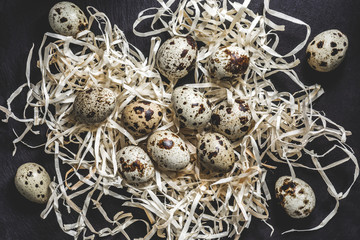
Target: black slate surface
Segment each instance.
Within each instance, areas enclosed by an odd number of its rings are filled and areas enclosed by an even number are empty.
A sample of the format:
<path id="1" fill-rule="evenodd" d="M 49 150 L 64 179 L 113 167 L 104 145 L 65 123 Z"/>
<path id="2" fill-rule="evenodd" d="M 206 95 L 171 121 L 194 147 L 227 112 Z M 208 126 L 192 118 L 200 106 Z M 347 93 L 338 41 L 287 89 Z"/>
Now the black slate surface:
<path id="1" fill-rule="evenodd" d="M 271 8 L 295 17 L 307 22 L 312 28 L 311 38 L 325 30 L 336 28 L 347 34 L 350 43 L 346 58 L 339 68 L 329 73 L 319 73 L 312 70 L 306 63 L 304 50 L 296 54 L 303 62 L 295 69 L 302 81 L 307 84 L 320 83 L 325 90 L 325 94 L 315 103 L 315 108 L 324 111 L 327 116 L 353 133 L 348 139 L 348 144 L 353 147 L 356 157 L 360 157 L 360 97 L 359 93 L 360 85 L 359 75 L 360 39 L 360 1 L 356 0 L 341 1 L 333 0 L 298 0 L 273 0 L 270 4 Z M 22 125 L 10 120 L 8 124 L 0 122 L 0 239 L 72 239 L 62 231 L 57 224 L 54 213 L 50 214 L 47 219 L 42 220 L 39 216 L 44 207 L 27 201 L 16 191 L 13 181 L 17 167 L 26 162 L 33 161 L 43 165 L 51 175 L 54 175 L 52 156 L 48 156 L 40 149 L 31 149 L 19 144 L 16 155 L 12 156 L 14 135 L 12 129 L 22 129 Z M 26 0 L 0 0 L 0 104 L 4 106 L 8 97 L 17 87 L 25 82 L 25 68 L 27 55 L 34 42 L 36 54 L 44 33 L 51 30 L 47 19 L 48 11 L 56 1 Z M 281 235 L 281 232 L 291 228 L 303 228 L 315 226 L 333 209 L 335 202 L 327 193 L 326 186 L 316 172 L 299 169 L 297 175 L 310 183 L 316 192 L 318 203 L 314 212 L 309 218 L 302 220 L 292 220 L 284 214 L 274 200 L 269 201 L 270 222 L 275 228 L 274 236 L 270 237 L 270 229 L 261 221 L 254 219 L 249 227 L 241 236 L 242 240 L 277 239 L 295 240 L 300 239 L 341 239 L 345 240 L 358 239 L 360 235 L 360 213 L 358 202 L 360 195 L 359 182 L 355 184 L 347 199 L 342 201 L 338 213 L 325 228 L 314 232 L 296 233 Z M 156 0 L 81 0 L 75 1 L 83 10 L 88 4 L 107 14 L 112 23 L 118 25 L 125 33 L 128 40 L 147 55 L 149 50 L 149 38 L 136 37 L 132 31 L 132 25 L 140 11 L 151 6 L 159 6 Z M 298 43 L 304 36 L 306 30 L 287 23 L 287 31 L 281 35 L 280 52 L 285 53 Z M 346 188 L 351 181 L 353 164 L 346 164 L 345 166 L 327 172 L 331 178 L 337 180 L 335 185 L 339 191 Z M 268 181 L 269 189 L 273 189 L 275 180 L 280 176 L 289 173 L 286 166 L 280 166 L 276 171 L 268 171 Z M 293 87 L 282 74 L 273 78 L 282 89 L 291 91 Z M 130 237 L 140 237 L 146 232 L 141 224 L 130 228 Z M 19 115 L 24 104 L 25 94 L 16 101 L 15 112 Z M 254 0 L 250 5 L 252 9 L 262 12 L 262 1 Z M 117 209 L 119 205 L 107 199 L 105 203 L 112 209 Z M 34 82 L 39 81 L 39 74 L 34 69 L 31 76 Z M 107 239 L 125 239 L 121 235 L 105 238 Z M 4 114 L 0 112 L 0 117 L 4 118 Z M 278 23 L 279 19 L 271 18 Z M 32 143 L 38 139 L 31 139 Z"/>

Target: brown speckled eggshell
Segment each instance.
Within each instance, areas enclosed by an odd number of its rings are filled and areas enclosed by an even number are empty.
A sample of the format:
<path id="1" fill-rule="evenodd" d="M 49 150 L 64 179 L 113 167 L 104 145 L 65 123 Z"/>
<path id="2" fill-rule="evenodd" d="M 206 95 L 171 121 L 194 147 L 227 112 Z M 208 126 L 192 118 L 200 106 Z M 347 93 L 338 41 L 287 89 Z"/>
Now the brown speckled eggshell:
<path id="1" fill-rule="evenodd" d="M 211 55 L 208 61 L 208 70 L 210 75 L 213 79 L 220 80 L 231 80 L 239 77 L 247 71 L 249 64 L 250 59 L 248 54 L 243 48 L 233 45 L 226 47 L 220 47 L 215 53 Z"/>
<path id="2" fill-rule="evenodd" d="M 174 171 L 180 170 L 186 167 L 190 162 L 190 155 L 188 151 L 187 147 L 184 141 L 176 134 L 170 131 L 164 130 L 155 132 L 148 138 L 147 145 L 147 151 L 151 158 L 157 165 L 160 169 Z"/>
<path id="3" fill-rule="evenodd" d="M 139 100 L 129 104 L 125 107 L 122 113 L 122 123 L 127 130 L 135 137 L 140 137 L 150 133 L 158 127 L 162 119 L 163 114 L 160 106 L 154 103 L 146 101 Z"/>
<path id="4" fill-rule="evenodd" d="M 125 180 L 129 183 L 143 183 L 148 181 L 153 178 L 155 173 L 153 164 L 150 158 L 146 152 L 141 148 L 137 146 L 128 146 L 123 148 L 119 152 L 118 157 L 118 161 L 119 169 L 121 173 Z"/>
<path id="5" fill-rule="evenodd" d="M 323 32 L 317 35 L 309 44 L 306 51 L 306 56 L 308 64 L 315 70 L 321 72 L 328 72 L 333 70 L 339 66 L 344 59 L 348 46 L 348 40 L 347 36 L 338 30 L 332 29 Z"/>
<path id="6" fill-rule="evenodd" d="M 170 80 L 174 80 L 182 78 L 186 76 L 190 70 L 194 69 L 197 53 L 197 45 L 195 40 L 191 36 L 183 37 L 179 36 L 175 36 L 165 41 L 160 47 L 157 53 L 156 58 L 156 64 L 157 68 L 161 74 Z"/>
<path id="7" fill-rule="evenodd" d="M 186 127 L 190 129 L 204 128 L 210 122 L 211 118 L 211 107 L 210 103 L 204 96 L 204 94 L 195 89 L 190 87 L 183 86 L 177 88 L 173 91 L 172 98 L 171 98 L 173 106 L 176 116 L 180 123 L 180 127 Z"/>
<path id="8" fill-rule="evenodd" d="M 211 120 L 212 126 L 214 131 L 222 134 L 232 141 L 237 141 L 247 133 L 254 121 L 253 121 L 249 107 L 246 102 L 239 99 L 236 99 L 233 105 L 229 106 L 226 100 L 218 104 L 212 113 Z"/>
<path id="9" fill-rule="evenodd" d="M 278 198 L 282 207 L 289 216 L 293 218 L 304 218 L 308 216 L 313 210 L 315 206 L 316 200 L 314 192 L 310 186 L 305 182 L 301 179 L 297 178 L 292 179 L 291 176 L 281 176 L 277 181 L 275 185 L 275 190 L 276 198 Z"/>
<path id="10" fill-rule="evenodd" d="M 22 195 L 27 199 L 31 201 L 36 203 L 43 204 L 47 202 L 50 196 L 50 192 L 49 185 L 51 181 L 49 175 L 44 168 L 40 165 L 36 163 L 29 162 L 22 165 L 18 168 L 15 178 L 15 185 L 17 189 L 20 193 Z"/>
<path id="11" fill-rule="evenodd" d="M 93 124 L 103 122 L 106 118 L 110 116 L 114 109 L 116 105 L 116 97 L 115 93 L 111 90 L 107 88 L 97 87 L 99 88 L 92 88 L 79 92 L 76 97 L 73 104 L 73 110 L 75 117 L 79 122 L 89 124 Z"/>
<path id="12" fill-rule="evenodd" d="M 224 136 L 218 133 L 206 133 L 199 141 L 197 145 L 197 154 L 201 164 L 206 168 L 218 172 L 229 172 L 232 168 L 236 159 L 233 147 L 231 145 L 230 141 Z"/>
<path id="13" fill-rule="evenodd" d="M 56 33 L 61 34 L 67 36 L 76 36 L 76 34 L 88 28 L 88 22 L 87 18 L 82 10 L 78 6 L 70 2 L 64 1 L 56 4 L 50 9 L 48 19 L 49 17 L 49 22 L 51 27 Z"/>

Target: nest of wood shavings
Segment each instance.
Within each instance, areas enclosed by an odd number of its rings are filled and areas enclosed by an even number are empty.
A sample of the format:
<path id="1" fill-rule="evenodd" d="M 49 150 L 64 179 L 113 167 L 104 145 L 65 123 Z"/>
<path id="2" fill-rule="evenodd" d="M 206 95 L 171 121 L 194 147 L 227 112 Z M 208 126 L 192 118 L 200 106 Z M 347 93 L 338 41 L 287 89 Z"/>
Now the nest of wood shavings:
<path id="1" fill-rule="evenodd" d="M 310 26 L 302 21 L 282 13 L 270 9 L 270 0 L 264 0 L 264 10 L 262 15 L 256 14 L 248 7 L 251 1 L 246 0 L 242 3 L 227 1 L 219 1 L 183 0 L 174 8 L 174 1 L 158 1 L 161 5 L 154 14 L 147 14 L 151 9 L 143 10 L 134 24 L 134 33 L 139 36 L 150 36 L 165 32 L 173 36 L 185 36 L 190 35 L 196 40 L 203 44 L 198 53 L 194 87 L 204 89 L 207 95 L 211 98 L 211 102 L 216 103 L 226 99 L 230 106 L 239 98 L 249 103 L 255 125 L 243 139 L 232 144 L 244 150 L 239 152 L 243 154 L 250 153 L 260 166 L 272 167 L 264 164 L 265 156 L 270 157 L 273 161 L 288 164 L 292 177 L 296 177 L 294 167 L 301 167 L 317 171 L 321 176 L 328 187 L 328 192 L 336 201 L 335 207 L 319 225 L 311 229 L 297 230 L 293 229 L 286 232 L 315 230 L 323 227 L 337 212 L 340 200 L 346 197 L 359 175 L 359 167 L 353 151 L 346 143 L 346 137 L 352 134 L 320 113 L 312 108 L 312 103 L 324 93 L 319 85 L 307 86 L 301 82 L 293 68 L 301 62 L 294 55 L 304 48 L 310 34 Z M 212 79 L 206 67 L 209 58 L 218 48 L 233 45 L 241 47 L 247 51 L 250 57 L 249 69 L 239 78 L 229 81 L 220 81 Z M 306 35 L 303 41 L 296 46 L 289 53 L 282 55 L 275 51 L 281 41 L 276 32 L 285 30 L 284 26 L 278 25 L 268 19 L 266 15 L 276 17 L 306 27 Z M 333 184 L 324 171 L 343 164 L 349 161 L 355 164 L 353 181 L 344 193 L 336 190 Z M 302 90 L 292 94 L 288 92 L 278 92 L 269 77 L 280 72 L 285 74 Z M 321 154 L 307 148 L 308 143 L 324 136 L 332 146 Z M 347 156 L 323 167 L 320 159 L 330 157 L 335 150 L 340 150 Z M 138 32 L 135 27 L 149 19 L 153 20 L 150 26 L 152 30 L 144 33 Z M 303 155 L 309 155 L 315 167 L 307 166 L 300 161 Z M 269 199 L 270 195 L 263 181 L 265 196 Z"/>
<path id="2" fill-rule="evenodd" d="M 120 233 L 130 239 L 126 232 L 127 227 L 138 221 L 144 222 L 148 233 L 144 239 L 149 239 L 155 235 L 172 239 L 193 239 L 231 237 L 238 239 L 253 217 L 265 220 L 268 218 L 267 201 L 271 197 L 266 185 L 266 168 L 274 168 L 264 162 L 265 157 L 288 164 L 294 178 L 294 167 L 305 167 L 319 172 L 329 188 L 329 193 L 338 201 L 346 197 L 352 185 L 344 193 L 338 193 L 324 171 L 351 160 L 355 163 L 354 182 L 358 176 L 357 160 L 345 142 L 350 133 L 312 108 L 312 102 L 324 92 L 320 87 L 303 85 L 292 68 L 300 62 L 293 56 L 305 46 L 310 32 L 309 26 L 299 20 L 270 9 L 268 0 L 264 0 L 265 6 L 262 16 L 248 9 L 249 0 L 242 4 L 228 1 L 219 1 L 182 0 L 173 12 L 170 8 L 175 1 L 162 2 L 155 15 L 145 15 L 146 10 L 140 13 L 133 29 L 145 19 L 153 19 L 153 23 L 160 22 L 164 27 L 145 33 L 134 31 L 136 35 L 147 36 L 167 32 L 171 35 L 190 35 L 205 45 L 199 50 L 195 70 L 195 83 L 188 85 L 201 89 L 214 105 L 225 99 L 232 105 L 237 98 L 245 100 L 249 103 L 254 125 L 246 136 L 233 144 L 238 160 L 231 171 L 223 175 L 204 171 L 196 159 L 196 143 L 202 132 L 181 129 L 174 116 L 170 99 L 175 82 L 164 83 L 154 66 L 156 52 L 160 44 L 159 38 L 152 38 L 149 58 L 145 58 L 135 47 L 130 45 L 121 31 L 116 25 L 112 27 L 105 14 L 97 11 L 91 7 L 87 8 L 90 14 L 89 29 L 97 23 L 101 34 L 96 36 L 90 29 L 78 34 L 76 39 L 46 32 L 40 48 L 38 66 L 43 77 L 36 85 L 30 82 L 30 68 L 31 50 L 28 61 L 27 83 L 19 87 L 9 99 L 7 108 L 1 107 L 8 117 L 26 123 L 26 129 L 13 143 L 21 142 L 24 136 L 35 126 L 45 124 L 48 129 L 45 151 L 55 157 L 56 180 L 51 184 L 52 196 L 41 216 L 45 218 L 53 209 L 62 230 L 71 236 L 92 239 L 95 235 L 104 236 Z M 187 168 L 176 173 L 156 171 L 155 179 L 142 186 L 128 185 L 118 172 L 116 153 L 123 147 L 129 145 L 144 146 L 147 136 L 137 139 L 124 129 L 119 121 L 122 111 L 126 105 L 136 99 L 151 101 L 160 105 L 166 113 L 158 129 L 168 129 L 179 134 L 186 143 L 192 157 L 192 162 Z M 117 106 L 109 118 L 101 124 L 91 126 L 77 123 L 72 116 L 72 104 L 78 91 L 93 86 L 100 86 L 112 89 L 117 94 Z M 206 69 L 207 58 L 219 47 L 237 43 L 248 51 L 251 60 L 249 70 L 236 82 L 213 82 Z M 293 22 L 307 27 L 306 39 L 287 54 L 282 56 L 275 51 L 279 42 L 276 32 L 285 30 L 266 18 L 266 13 Z M 149 221 L 138 219 L 129 212 L 120 211 L 110 217 L 100 202 L 104 195 L 125 201 L 123 206 L 139 208 L 145 211 Z M 303 89 L 296 93 L 278 92 L 268 77 L 278 72 L 282 72 Z M 25 88 L 29 88 L 23 118 L 18 118 L 11 112 L 11 103 Z M 322 155 L 307 149 L 307 144 L 322 135 L 335 145 Z M 96 230 L 86 214 L 94 206 L 111 226 Z M 336 149 L 341 149 L 347 157 L 323 168 L 320 159 L 332 153 Z M 69 212 L 79 216 L 75 223 L 64 223 L 61 203 Z M 302 165 L 301 158 L 303 154 L 311 155 L 315 168 Z M 314 229 L 324 226 L 335 215 L 338 203 L 327 218 Z M 62 172 L 60 168 L 62 164 L 69 166 L 70 171 Z M 81 196 L 85 198 L 80 207 L 75 200 Z M 34 112 L 30 119 L 25 113 L 30 109 Z M 56 39 L 45 46 L 47 38 Z M 295 59 L 288 63 L 287 56 Z"/>

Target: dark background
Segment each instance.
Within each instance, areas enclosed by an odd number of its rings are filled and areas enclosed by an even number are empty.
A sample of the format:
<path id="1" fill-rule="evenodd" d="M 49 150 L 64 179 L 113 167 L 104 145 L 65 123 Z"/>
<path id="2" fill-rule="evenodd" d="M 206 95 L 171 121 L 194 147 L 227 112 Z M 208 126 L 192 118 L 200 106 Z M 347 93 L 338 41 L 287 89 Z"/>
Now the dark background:
<path id="1" fill-rule="evenodd" d="M 356 156 L 360 157 L 360 97 L 358 93 L 360 88 L 359 70 L 360 44 L 360 1 L 356 0 L 341 1 L 335 0 L 272 0 L 269 7 L 308 22 L 312 29 L 311 38 L 325 30 L 337 28 L 349 37 L 349 48 L 346 58 L 339 68 L 329 73 L 318 73 L 309 68 L 305 60 L 305 50 L 300 51 L 297 56 L 302 62 L 296 69 L 301 80 L 307 84 L 321 83 L 326 93 L 316 102 L 315 109 L 324 111 L 327 116 L 353 133 L 348 139 L 348 144 L 353 147 Z M 53 158 L 45 154 L 42 149 L 32 150 L 20 144 L 16 155 L 12 156 L 14 135 L 12 129 L 22 129 L 22 125 L 10 120 L 8 124 L 0 122 L 0 239 L 72 239 L 61 231 L 53 212 L 44 221 L 39 216 L 44 207 L 27 201 L 16 191 L 13 181 L 17 168 L 23 163 L 31 161 L 44 165 L 50 174 L 54 177 Z M 44 33 L 51 30 L 47 18 L 49 9 L 58 1 L 22 0 L 0 0 L 0 104 L 4 106 L 9 96 L 17 87 L 25 82 L 25 70 L 27 55 L 34 42 L 35 46 L 33 59 L 37 59 L 37 51 Z M 281 235 L 281 232 L 293 228 L 307 228 L 315 226 L 333 209 L 335 202 L 327 193 L 326 186 L 317 172 L 296 168 L 297 175 L 308 182 L 314 189 L 317 196 L 317 207 L 308 219 L 294 220 L 286 216 L 274 200 L 269 201 L 270 222 L 275 228 L 275 234 L 270 238 L 270 229 L 261 221 L 254 219 L 249 228 L 243 232 L 241 239 L 247 240 L 260 239 L 319 239 L 358 239 L 360 235 L 360 212 L 358 204 L 360 196 L 360 191 L 358 181 L 347 198 L 340 202 L 339 213 L 322 229 L 314 232 L 296 233 Z M 159 6 L 156 0 L 90 0 L 73 1 L 84 10 L 88 4 L 107 14 L 112 23 L 118 25 L 125 33 L 128 41 L 148 55 L 150 43 L 149 38 L 136 37 L 132 31 L 132 25 L 140 11 L 151 6 Z M 301 41 L 305 34 L 305 29 L 292 24 L 287 24 L 286 33 L 281 34 L 279 52 L 286 53 Z M 327 171 L 339 192 L 346 189 L 352 180 L 353 164 L 349 163 L 334 170 Z M 286 166 L 280 166 L 277 170 L 268 172 L 267 183 L 272 192 L 276 178 L 289 173 Z M 293 91 L 293 85 L 284 75 L 273 76 L 273 81 L 278 83 L 279 88 L 288 91 Z M 130 237 L 139 237 L 144 235 L 143 224 L 130 228 Z M 14 111 L 20 116 L 21 110 L 25 103 L 23 94 L 15 103 Z M 263 5 L 261 0 L 255 0 L 250 5 L 253 10 L 261 13 Z M 33 68 L 32 81 L 37 83 L 40 74 Z M 104 201 L 112 210 L 120 206 L 111 201 Z M 105 239 L 124 239 L 119 235 Z M 279 19 L 271 18 L 277 23 L 283 23 Z M 0 117 L 4 119 L 4 114 L 0 112 Z"/>

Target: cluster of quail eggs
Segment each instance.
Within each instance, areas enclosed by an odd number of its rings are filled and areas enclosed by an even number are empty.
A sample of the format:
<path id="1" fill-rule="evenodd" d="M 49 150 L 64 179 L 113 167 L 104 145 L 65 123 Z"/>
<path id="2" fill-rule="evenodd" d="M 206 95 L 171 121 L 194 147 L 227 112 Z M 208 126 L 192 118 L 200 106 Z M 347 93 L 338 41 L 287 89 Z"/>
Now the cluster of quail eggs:
<path id="1" fill-rule="evenodd" d="M 231 171 L 237 159 L 231 142 L 241 139 L 250 129 L 253 123 L 251 112 L 249 106 L 245 101 L 237 99 L 233 105 L 227 104 L 226 101 L 218 104 L 211 104 L 202 90 L 187 86 L 180 86 L 172 90 L 170 107 L 174 115 L 174 120 L 181 129 L 197 130 L 201 135 L 197 142 L 197 158 L 201 166 L 208 170 L 220 173 L 225 173 Z M 119 151 L 118 162 L 122 176 L 129 183 L 144 183 L 153 178 L 154 168 L 160 171 L 180 171 L 188 167 L 191 162 L 191 158 L 186 141 L 178 134 L 170 130 L 157 130 L 161 124 L 165 109 L 154 102 L 149 102 L 141 100 L 135 100 L 126 106 L 117 120 L 135 139 L 145 137 L 147 142 L 145 152 L 141 147 L 130 146 L 131 151 L 126 147 Z M 186 76 L 195 67 L 197 55 L 197 42 L 190 36 L 185 37 L 175 36 L 163 42 L 158 51 L 156 57 L 156 68 L 164 77 L 171 81 L 176 81 Z M 215 66 L 209 63 L 210 72 L 220 72 L 213 78 L 219 81 L 223 78 L 230 79 L 236 79 L 247 70 L 249 63 L 249 57 L 243 48 L 231 46 L 227 48 L 223 47 L 211 57 L 211 61 L 216 61 Z M 208 132 L 211 127 L 213 131 Z"/>
<path id="2" fill-rule="evenodd" d="M 174 113 L 174 119 L 179 125 L 180 129 L 186 128 L 201 133 L 196 145 L 198 162 L 207 170 L 222 173 L 230 172 L 238 159 L 234 152 L 232 143 L 239 140 L 249 132 L 254 122 L 249 104 L 245 100 L 237 99 L 231 104 L 225 100 L 216 104 L 211 104 L 203 91 L 187 86 L 183 86 L 173 89 L 170 106 Z M 131 184 L 145 183 L 154 178 L 155 170 L 164 171 L 179 171 L 189 166 L 191 159 L 187 144 L 181 136 L 169 130 L 158 130 L 163 120 L 164 108 L 157 103 L 140 100 L 135 100 L 126 106 L 117 118 L 117 122 L 136 138 L 147 137 L 147 143 L 144 148 L 132 145 L 124 147 L 118 151 L 117 160 L 119 172 L 126 181 Z M 171 81 L 176 81 L 186 76 L 190 71 L 196 67 L 198 48 L 196 41 L 191 37 L 174 36 L 163 43 L 156 54 L 156 68 L 163 76 Z M 82 124 L 93 125 L 103 123 L 112 115 L 117 104 L 117 95 L 112 89 L 95 86 L 78 92 L 73 104 L 73 115 L 75 120 Z M 310 42 L 306 51 L 308 64 L 315 70 L 325 72 L 335 69 L 343 60 L 348 47 L 348 41 L 346 35 L 337 30 L 328 30 L 318 35 Z M 276 183 L 275 188 L 276 196 L 289 216 L 296 218 L 307 217 L 314 209 L 316 200 L 315 195 L 311 187 L 301 179 L 283 176 Z M 221 47 L 209 57 L 207 64 L 208 77 L 214 81 L 235 80 L 239 78 L 248 71 L 250 63 L 249 53 L 241 46 L 231 45 Z M 15 186 L 24 197 L 36 203 L 46 203 L 50 195 L 49 189 L 50 177 L 43 167 L 35 163 L 27 163 L 19 167 L 15 177 Z M 62 35 L 75 37 L 80 32 L 87 29 L 88 21 L 83 11 L 73 3 L 67 2 L 59 2 L 52 7 L 49 13 L 49 19 L 50 25 L 55 32 Z"/>
<path id="3" fill-rule="evenodd" d="M 185 37 L 175 36 L 163 42 L 159 49 L 156 58 L 156 65 L 159 72 L 165 77 L 170 80 L 178 80 L 184 77 L 195 67 L 197 56 L 197 42 L 190 36 Z M 232 44 L 228 46 L 225 45 L 218 48 L 207 60 L 207 70 L 209 73 L 209 78 L 214 81 L 221 80 L 225 81 L 228 80 L 232 81 L 241 78 L 242 74 L 246 73 L 248 70 L 250 62 L 250 57 L 248 52 L 243 48 L 245 47 Z"/>
<path id="4" fill-rule="evenodd" d="M 171 100 L 172 102 L 171 107 L 174 113 L 175 121 L 179 122 L 180 131 L 184 128 L 192 130 L 198 129 L 200 133 L 205 132 L 198 140 L 197 149 L 197 155 L 199 162 L 205 169 L 220 173 L 225 173 L 231 171 L 237 159 L 232 146 L 232 140 L 242 138 L 250 128 L 252 121 L 250 110 L 247 104 L 241 100 L 236 100 L 235 105 L 231 107 L 227 105 L 225 111 L 213 111 L 212 106 L 204 94 L 200 91 L 188 86 L 182 86 L 174 89 Z M 160 171 L 179 171 L 184 169 L 189 166 L 191 157 L 185 140 L 179 135 L 170 130 L 159 130 L 160 123 L 161 124 L 164 110 L 157 104 L 140 100 L 141 101 L 135 101 L 127 105 L 118 121 L 128 131 L 136 138 L 147 137 L 147 142 L 145 151 L 139 147 L 132 146 L 130 152 L 127 147 L 121 149 L 118 157 L 121 174 L 128 183 L 143 183 L 149 181 L 152 177 L 154 173 L 154 167 Z M 212 124 L 212 119 L 214 114 L 220 118 L 231 132 L 229 133 L 216 125 Z M 213 125 L 213 132 L 201 131 L 210 128 Z M 242 130 L 237 129 L 237 124 L 243 124 Z M 234 135 L 239 135 L 236 137 L 228 138 L 225 134 Z M 241 119 L 246 116 L 246 120 L 238 122 L 237 119 Z M 218 105 L 215 110 L 220 107 Z"/>
<path id="5" fill-rule="evenodd" d="M 187 86 L 182 86 L 174 89 L 171 100 L 171 106 L 174 112 L 175 118 L 181 128 L 193 130 L 206 130 L 197 140 L 197 158 L 199 162 L 205 169 L 221 173 L 230 172 L 238 159 L 231 144 L 245 136 L 253 126 L 254 122 L 248 102 L 238 99 L 232 104 L 225 100 L 216 104 L 211 104 L 207 99 L 203 91 Z M 156 57 L 156 66 L 158 70 L 165 78 L 176 81 L 186 76 L 196 63 L 197 53 L 197 44 L 191 36 L 185 37 L 176 36 L 166 40 L 160 48 Z M 185 143 L 178 135 L 169 131 L 157 131 L 148 138 L 147 149 L 149 154 L 159 169 L 170 171 L 176 171 L 187 167 L 190 162 L 190 157 Z M 333 70 L 343 61 L 348 45 L 346 35 L 337 30 L 329 30 L 318 35 L 309 44 L 307 51 L 307 61 L 312 68 L 318 71 L 325 72 Z M 303 218 L 309 216 L 314 209 L 316 200 L 314 192 L 309 184 L 298 178 L 283 176 L 276 182 L 275 191 L 281 205 L 289 216 L 295 218 Z M 232 81 L 240 78 L 249 70 L 250 62 L 250 55 L 242 46 L 231 45 L 221 47 L 209 57 L 206 65 L 209 79 L 213 81 Z"/>
<path id="6" fill-rule="evenodd" d="M 125 107 L 115 118 L 117 123 L 135 138 L 144 138 L 147 142 L 146 147 L 134 146 L 127 146 L 118 151 L 117 160 L 119 172 L 125 181 L 131 184 L 146 183 L 154 177 L 155 168 L 161 171 L 179 171 L 189 166 L 191 157 L 186 143 L 180 135 L 168 130 L 158 130 L 163 120 L 164 108 L 157 103 L 141 100 L 134 100 Z M 229 172 L 232 168 L 236 159 L 231 142 L 239 139 L 249 131 L 252 122 L 250 110 L 244 101 L 237 100 L 234 106 L 226 106 L 226 110 L 222 111 L 222 103 L 217 106 L 210 103 L 201 90 L 190 87 L 179 87 L 173 90 L 171 100 L 171 107 L 174 113 L 174 120 L 179 123 L 180 128 L 194 129 L 202 130 L 212 125 L 214 132 L 203 134 L 199 140 L 197 155 L 202 166 L 206 169 L 222 173 Z M 196 65 L 198 50 L 196 41 L 190 36 L 175 36 L 165 41 L 160 47 L 156 56 L 156 68 L 167 79 L 174 82 L 186 76 Z M 118 104 L 116 93 L 111 89 L 98 86 L 94 86 L 77 92 L 73 105 L 73 117 L 76 122 L 92 127 L 105 122 L 114 115 L 114 110 Z M 236 79 L 247 70 L 249 63 L 249 56 L 243 48 L 235 46 L 220 47 L 210 58 L 208 66 L 211 77 L 216 80 L 228 79 Z M 78 33 L 87 28 L 87 20 L 85 15 L 74 3 L 60 2 L 51 9 L 49 15 L 49 22 L 55 32 L 67 36 L 77 37 Z"/>

